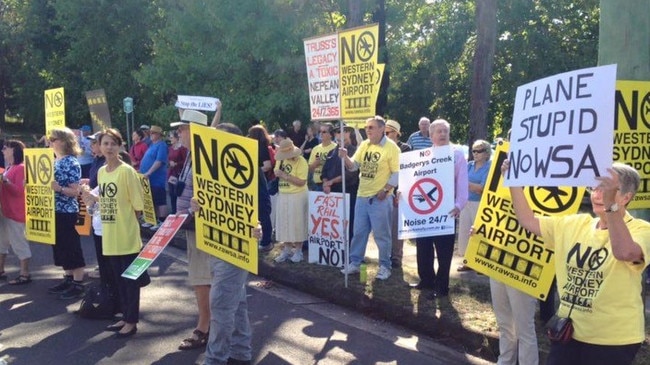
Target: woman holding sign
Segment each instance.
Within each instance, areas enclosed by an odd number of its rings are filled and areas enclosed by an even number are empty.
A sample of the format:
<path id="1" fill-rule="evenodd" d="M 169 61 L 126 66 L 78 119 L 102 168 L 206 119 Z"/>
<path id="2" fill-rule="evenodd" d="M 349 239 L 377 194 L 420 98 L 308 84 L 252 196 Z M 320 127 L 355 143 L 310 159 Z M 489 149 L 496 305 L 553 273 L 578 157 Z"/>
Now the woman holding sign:
<path id="1" fill-rule="evenodd" d="M 63 282 L 48 289 L 49 293 L 58 294 L 60 299 L 74 299 L 83 296 L 85 291 L 83 283 L 85 263 L 81 245 L 80 237 L 75 228 L 79 209 L 78 196 L 81 177 L 81 168 L 76 156 L 81 153 L 75 134 L 68 128 L 52 129 L 48 139 L 51 147 L 54 151 L 55 156 L 54 167 L 54 180 L 50 185 L 55 194 L 55 244 L 53 248 L 54 264 L 63 268 L 65 273 Z"/>
<path id="2" fill-rule="evenodd" d="M 109 326 L 105 330 L 116 332 L 116 338 L 127 337 L 136 333 L 139 316 L 140 288 L 148 284 L 150 280 L 146 271 L 136 280 L 125 278 L 121 276 L 137 256 L 142 246 L 138 217 L 141 213 L 144 207 L 142 187 L 136 170 L 118 157 L 123 142 L 120 133 L 115 129 L 107 129 L 99 138 L 101 152 L 106 158 L 106 165 L 101 168 L 98 173 L 99 192 L 99 204 L 102 221 L 102 237 L 103 253 L 111 267 L 118 290 L 123 319 L 114 324 Z"/>
<path id="3" fill-rule="evenodd" d="M 559 309 L 547 326 L 547 333 L 551 341 L 551 349 L 547 361 L 549 365 L 614 364 L 623 365 L 632 363 L 645 338 L 643 298 L 641 294 L 643 269 L 650 263 L 650 224 L 629 214 L 626 210 L 627 203 L 633 201 L 640 184 L 640 176 L 634 168 L 620 163 L 614 163 L 607 176 L 596 177 L 599 184 L 591 189 L 590 199 L 595 218 L 588 214 L 579 214 L 564 216 L 539 216 L 534 214 L 525 197 L 522 187 L 510 187 L 513 207 L 518 220 L 522 227 L 544 239 L 545 244 L 555 251 L 555 265 L 560 303 Z M 509 167 L 509 160 L 505 160 L 501 169 L 505 176 Z"/>

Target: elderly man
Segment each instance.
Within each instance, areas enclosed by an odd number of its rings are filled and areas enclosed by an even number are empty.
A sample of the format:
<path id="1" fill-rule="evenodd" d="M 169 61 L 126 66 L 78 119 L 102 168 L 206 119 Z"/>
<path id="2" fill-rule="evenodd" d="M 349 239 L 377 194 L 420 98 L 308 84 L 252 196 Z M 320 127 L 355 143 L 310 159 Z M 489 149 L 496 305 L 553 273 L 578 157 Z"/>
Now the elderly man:
<path id="1" fill-rule="evenodd" d="M 396 193 L 393 199 L 393 211 L 391 217 L 392 243 L 391 259 L 392 267 L 397 269 L 402 267 L 403 249 L 403 240 L 398 239 L 398 231 L 397 233 L 398 225 L 398 197 Z M 401 126 L 396 120 L 386 120 L 386 126 L 385 135 L 394 142 L 396 143 L 402 153 L 407 152 L 412 150 L 411 146 L 406 143 L 401 142 L 399 139 L 401 135 Z M 397 191 L 397 186 L 395 190 Z"/>
<path id="2" fill-rule="evenodd" d="M 371 229 L 379 251 L 379 269 L 376 278 L 380 280 L 387 280 L 391 274 L 391 217 L 393 206 L 392 192 L 398 181 L 399 163 L 399 155 L 400 151 L 396 144 L 385 136 L 386 121 L 379 115 L 366 120 L 365 130 L 368 138 L 361 143 L 353 157 L 348 157 L 346 148 L 339 148 L 339 157 L 344 159 L 346 169 L 353 171 L 359 170 L 359 183 L 358 194 L 355 206 L 355 217 L 353 238 L 350 245 L 350 263 L 341 271 L 345 274 L 358 273 L 365 254 L 368 239 Z"/>
<path id="3" fill-rule="evenodd" d="M 294 145 L 299 147 L 304 143 L 305 139 L 306 131 L 302 129 L 300 120 L 294 120 L 292 123 L 292 127 L 291 129 L 287 131 L 287 138 L 290 138 L 294 143 Z"/>
<path id="4" fill-rule="evenodd" d="M 429 148 L 433 145 L 429 136 L 430 120 L 425 117 L 421 117 L 418 124 L 419 131 L 415 132 L 411 134 L 406 143 L 411 146 L 413 150 L 417 150 Z"/>

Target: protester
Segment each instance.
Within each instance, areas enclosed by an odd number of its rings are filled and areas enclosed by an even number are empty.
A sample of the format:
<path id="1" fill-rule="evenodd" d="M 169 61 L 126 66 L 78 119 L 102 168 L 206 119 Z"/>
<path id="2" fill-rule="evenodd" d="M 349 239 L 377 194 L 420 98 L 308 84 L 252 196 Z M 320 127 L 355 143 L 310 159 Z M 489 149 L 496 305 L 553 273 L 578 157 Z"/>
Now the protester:
<path id="1" fill-rule="evenodd" d="M 149 178 L 153 201 L 156 212 L 158 223 L 150 228 L 153 231 L 157 230 L 168 214 L 166 192 L 168 153 L 168 149 L 163 137 L 162 127 L 154 125 L 150 129 L 151 144 L 147 150 L 141 162 L 140 168 L 140 172 Z"/>
<path id="2" fill-rule="evenodd" d="M 276 150 L 276 164 L 274 172 L 279 179 L 279 192 L 277 201 L 276 224 L 276 240 L 283 243 L 283 251 L 275 258 L 275 262 L 285 262 L 288 258 L 293 262 L 300 262 L 303 258 L 302 247 L 303 243 L 308 237 L 308 203 L 307 182 L 308 166 L 299 148 L 295 146 L 290 139 L 284 139 Z"/>
<path id="3" fill-rule="evenodd" d="M 6 278 L 5 270 L 5 262 L 10 246 L 20 261 L 20 274 L 14 279 L 9 281 L 8 285 L 21 285 L 30 283 L 29 261 L 32 256 L 29 244 L 25 235 L 25 179 L 24 152 L 25 146 L 21 141 L 11 139 L 4 142 L 2 149 L 5 165 L 5 170 L 0 179 L 0 202 L 2 214 L 0 218 L 0 278 Z"/>
<path id="4" fill-rule="evenodd" d="M 312 181 L 314 185 L 313 191 L 323 191 L 323 186 L 321 176 L 323 165 L 329 152 L 337 147 L 336 143 L 333 141 L 334 137 L 334 132 L 332 124 L 328 123 L 324 123 L 320 125 L 319 131 L 322 142 L 312 149 L 308 162 L 309 166 L 309 171 L 312 175 Z"/>
<path id="5" fill-rule="evenodd" d="M 360 170 L 360 179 L 358 193 L 355 208 L 354 234 L 350 245 L 350 263 L 341 271 L 345 274 L 358 273 L 365 254 L 368 239 L 371 229 L 379 251 L 379 269 L 376 278 L 380 280 L 387 280 L 391 274 L 391 217 L 393 205 L 392 190 L 398 184 L 399 161 L 399 147 L 385 136 L 385 121 L 380 115 L 366 120 L 365 128 L 368 139 L 362 142 L 352 158 L 348 157 L 346 148 L 339 148 L 339 157 L 343 159 L 347 170 Z"/>
<path id="6" fill-rule="evenodd" d="M 271 214 L 271 221 L 274 233 L 276 230 L 276 223 L 277 203 L 277 199 L 280 193 L 276 192 L 270 192 L 271 196 L 271 203 L 272 207 Z M 282 140 L 286 139 L 287 135 L 285 131 L 281 129 L 278 129 L 274 132 L 272 140 L 273 144 L 272 145 L 277 154 L 278 147 Z M 275 164 L 272 168 L 275 169 Z M 277 162 L 277 157 L 276 160 Z"/>
<path id="7" fill-rule="evenodd" d="M 212 283 L 210 293 L 210 309 L 211 317 L 209 337 L 205 355 L 205 365 L 240 364 L 250 364 L 252 356 L 251 342 L 252 338 L 252 332 L 248 312 L 246 285 L 248 275 L 247 271 L 220 259 L 216 257 L 211 257 L 212 277 Z M 270 204 L 263 174 L 259 174 L 258 191 L 261 200 L 259 205 L 267 209 Z M 215 128 L 237 135 L 242 134 L 238 127 L 229 123 L 221 123 Z M 194 199 L 191 204 L 192 211 L 197 211 L 201 208 Z M 253 233 L 254 237 L 260 239 L 261 233 L 258 226 Z"/>
<path id="8" fill-rule="evenodd" d="M 310 125 L 307 129 L 306 136 L 305 134 L 304 142 L 300 145 L 300 149 L 302 150 L 305 160 L 309 161 L 311 155 L 312 149 L 320 143 L 317 137 L 320 129 L 315 125 Z"/>
<path id="9" fill-rule="evenodd" d="M 173 130 L 170 134 L 170 145 L 168 148 L 168 161 L 169 167 L 167 171 L 167 186 L 170 199 L 171 211 L 172 214 L 176 214 L 177 206 L 177 184 L 180 173 L 187 156 L 188 155 L 189 145 L 185 146 L 180 142 L 178 132 Z"/>
<path id="10" fill-rule="evenodd" d="M 449 290 L 449 276 L 454 247 L 455 233 L 445 235 L 416 238 L 416 252 L 418 271 L 420 282 L 411 286 L 417 289 L 433 289 L 432 298 L 439 297 L 447 297 Z M 451 218 L 456 219 L 467 202 L 468 189 L 467 162 L 461 148 L 452 145 L 454 156 L 454 208 L 446 214 Z M 450 125 L 445 119 L 437 119 L 432 122 L 429 129 L 429 133 L 433 147 L 449 146 Z M 434 248 L 436 257 L 438 261 L 438 270 L 434 271 Z"/>
<path id="11" fill-rule="evenodd" d="M 391 240 L 392 244 L 391 257 L 391 264 L 392 268 L 402 268 L 403 248 L 404 241 L 398 238 L 398 209 L 399 195 L 394 193 L 393 199 L 393 206 L 391 218 Z M 396 120 L 387 120 L 385 132 L 386 136 L 394 142 L 399 148 L 401 153 L 408 152 L 412 150 L 411 146 L 400 141 L 399 138 L 401 135 L 401 126 Z M 398 192 L 398 187 L 396 186 L 393 193 Z"/>
<path id="12" fill-rule="evenodd" d="M 151 127 L 148 125 L 141 125 L 139 128 L 139 130 L 143 132 L 144 136 L 142 139 L 142 140 L 147 146 L 148 147 L 152 144 L 151 135 Z"/>
<path id="13" fill-rule="evenodd" d="M 187 247 L 189 285 L 193 286 L 197 307 L 198 317 L 196 326 L 191 336 L 183 339 L 178 348 L 182 351 L 204 347 L 207 343 L 210 326 L 210 304 L 209 297 L 212 278 L 210 270 L 210 255 L 196 247 L 196 233 L 192 224 L 184 225 Z M 178 201 L 177 205 L 179 214 L 194 214 L 189 205 L 193 194 L 192 151 L 187 153 L 185 161 L 182 163 L 177 186 Z M 184 110 L 180 122 L 170 123 L 171 128 L 175 127 L 181 144 L 189 150 L 191 142 L 190 124 L 194 123 L 198 125 L 207 126 L 207 115 L 196 110 Z"/>
<path id="14" fill-rule="evenodd" d="M 116 332 L 115 337 L 122 338 L 134 335 L 137 331 L 137 324 L 139 320 L 140 293 L 141 287 L 147 285 L 151 279 L 145 271 L 138 280 L 127 279 L 121 276 L 137 256 L 142 247 L 138 219 L 144 207 L 143 192 L 137 172 L 129 165 L 121 160 L 119 153 L 123 141 L 119 132 L 115 129 L 108 129 L 98 137 L 102 153 L 106 159 L 106 165 L 101 168 L 98 174 L 99 188 L 99 206 L 102 222 L 102 236 L 103 254 L 108 260 L 119 295 L 121 311 L 123 315 L 122 319 L 106 328 L 106 330 Z"/>
<path id="15" fill-rule="evenodd" d="M 335 192 L 339 193 L 343 192 L 343 174 L 341 160 L 339 156 L 339 146 L 344 146 L 347 151 L 347 156 L 352 157 L 356 151 L 356 137 L 351 127 L 345 126 L 343 136 L 340 132 L 340 127 L 335 127 L 334 130 L 335 139 L 337 143 L 337 147 L 328 153 L 321 175 L 323 182 L 323 191 L 328 194 L 331 192 Z M 359 175 L 358 171 L 345 171 L 345 192 L 349 194 L 349 199 L 347 207 L 349 207 L 348 230 L 348 240 L 351 241 L 353 236 L 354 218 L 354 209 L 356 202 L 359 180 Z"/>
<path id="16" fill-rule="evenodd" d="M 421 117 L 419 121 L 418 126 L 419 130 L 410 135 L 406 143 L 411 146 L 413 150 L 419 150 L 428 148 L 432 146 L 432 142 L 429 135 L 430 125 L 431 123 L 429 119 L 425 117 Z"/>
<path id="17" fill-rule="evenodd" d="M 467 247 L 471 228 L 477 215 L 479 204 L 485 183 L 486 183 L 491 164 L 491 147 L 490 143 L 484 140 L 476 140 L 472 146 L 472 151 L 473 160 L 468 163 L 468 200 L 460 215 L 458 235 L 458 254 L 464 258 Z M 462 264 L 457 267 L 458 272 L 469 271 L 473 270 L 469 266 Z"/>
<path id="18" fill-rule="evenodd" d="M 89 171 L 93 161 L 93 157 L 91 145 L 91 140 L 87 137 L 92 133 L 92 129 L 89 125 L 85 125 L 80 128 L 80 135 L 78 139 L 78 142 L 82 152 L 79 156 L 77 156 L 81 168 L 82 174 L 82 178 L 88 178 L 89 174 Z"/>
<path id="19" fill-rule="evenodd" d="M 148 146 L 144 141 L 145 134 L 143 130 L 135 130 L 132 134 L 132 139 L 133 143 L 130 149 L 129 154 L 132 162 L 132 166 L 139 172 L 141 162 L 148 148 Z"/>
<path id="20" fill-rule="evenodd" d="M 99 170 L 105 163 L 105 158 L 102 154 L 100 148 L 98 138 L 101 132 L 98 132 L 88 137 L 91 142 L 91 149 L 94 157 L 89 172 L 88 178 L 81 180 L 82 193 L 90 191 L 98 187 L 97 176 Z M 89 273 L 89 277 L 93 278 L 100 277 L 104 284 L 108 275 L 101 276 L 103 272 L 105 275 L 108 266 L 102 254 L 101 239 L 101 219 L 99 218 L 96 223 L 94 216 L 93 218 L 91 227 L 93 227 L 93 235 L 97 260 L 97 270 Z M 96 233 L 95 230 L 96 226 L 98 227 Z"/>
<path id="21" fill-rule="evenodd" d="M 62 267 L 65 273 L 63 282 L 48 289 L 48 293 L 59 294 L 59 299 L 75 299 L 84 295 L 84 287 L 83 283 L 85 263 L 79 235 L 75 227 L 79 210 L 78 196 L 81 176 L 81 169 L 76 156 L 81 153 L 77 140 L 73 132 L 68 128 L 52 129 L 48 138 L 55 155 L 54 168 L 54 180 L 50 186 L 55 193 L 55 243 L 53 247 L 54 265 Z"/>
<path id="22" fill-rule="evenodd" d="M 278 182 L 273 171 L 275 162 L 275 151 L 271 145 L 271 139 L 265 127 L 258 124 L 249 128 L 248 133 L 248 137 L 258 140 L 258 153 L 259 165 L 269 185 L 274 184 L 277 186 Z M 273 224 L 271 220 L 271 213 L 269 210 L 268 214 L 261 214 L 260 218 L 263 234 L 262 238 L 259 244 L 259 249 L 263 252 L 268 252 L 272 250 L 274 246 L 272 237 L 273 233 Z"/>
<path id="23" fill-rule="evenodd" d="M 574 331 L 571 341 L 565 344 L 553 341 L 547 360 L 548 365 L 569 364 L 573 365 L 590 364 L 631 364 L 645 338 L 643 298 L 641 294 L 643 269 L 650 263 L 650 224 L 629 214 L 626 209 L 628 202 L 633 201 L 640 184 L 640 176 L 634 168 L 621 163 L 614 163 L 608 174 L 597 177 L 598 185 L 591 189 L 590 200 L 595 218 L 588 214 L 579 214 L 557 217 L 537 216 L 529 206 L 521 187 L 511 187 L 512 205 L 520 225 L 528 231 L 542 238 L 548 248 L 554 250 L 555 264 L 560 303 L 557 316 L 571 319 Z M 502 166 L 502 174 L 507 172 L 510 163 L 507 159 Z"/>
<path id="24" fill-rule="evenodd" d="M 298 146 L 302 146 L 305 140 L 306 136 L 306 132 L 302 128 L 302 124 L 300 120 L 294 120 L 292 123 L 292 128 L 287 131 L 287 138 L 291 139 L 297 147 Z"/>

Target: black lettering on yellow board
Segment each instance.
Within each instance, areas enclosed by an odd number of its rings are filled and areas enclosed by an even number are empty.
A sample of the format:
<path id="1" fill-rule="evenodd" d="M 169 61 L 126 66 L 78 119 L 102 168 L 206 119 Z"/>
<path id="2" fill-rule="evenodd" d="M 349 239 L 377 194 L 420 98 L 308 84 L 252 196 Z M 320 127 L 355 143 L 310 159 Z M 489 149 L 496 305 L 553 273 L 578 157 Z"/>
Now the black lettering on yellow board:
<path id="1" fill-rule="evenodd" d="M 197 247 L 236 266 L 256 274 L 258 269 L 257 239 L 252 236 L 258 219 L 258 144 L 255 140 L 192 124 L 190 127 L 194 190 L 193 197 L 202 208 L 195 216 L 197 224 Z"/>
<path id="2" fill-rule="evenodd" d="M 498 146 L 489 172 L 485 190 L 482 196 L 474 226 L 474 234 L 470 239 L 465 257 L 468 265 L 476 270 L 540 299 L 546 297 L 554 276 L 554 252 L 544 246 L 543 240 L 527 231 L 518 223 L 512 205 L 509 189 L 504 187 L 501 166 L 507 155 L 509 144 L 507 142 Z M 528 187 L 524 189 L 524 194 L 536 215 L 551 215 L 576 213 L 585 188 L 559 187 Z"/>

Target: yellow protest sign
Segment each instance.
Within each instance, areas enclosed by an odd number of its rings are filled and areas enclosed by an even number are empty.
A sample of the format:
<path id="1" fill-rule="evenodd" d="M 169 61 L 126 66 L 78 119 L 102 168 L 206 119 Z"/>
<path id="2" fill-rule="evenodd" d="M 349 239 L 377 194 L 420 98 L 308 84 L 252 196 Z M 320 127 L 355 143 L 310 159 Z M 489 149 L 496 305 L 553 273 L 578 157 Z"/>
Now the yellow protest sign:
<path id="1" fill-rule="evenodd" d="M 48 148 L 35 149 L 29 148 L 24 150 L 26 205 L 26 238 L 31 241 L 55 245 L 55 207 L 54 192 L 50 186 L 54 178 L 54 154 L 52 150 Z"/>
<path id="2" fill-rule="evenodd" d="M 340 62 L 339 66 L 340 82 L 340 95 L 341 115 L 342 119 L 371 117 L 375 115 L 375 107 L 383 73 L 383 65 L 378 65 L 378 24 L 345 30 L 339 33 L 339 44 Z"/>
<path id="3" fill-rule="evenodd" d="M 545 299 L 555 274 L 554 252 L 545 247 L 543 239 L 530 233 L 521 227 L 517 221 L 508 188 L 504 187 L 500 168 L 502 163 L 507 158 L 508 142 L 497 146 L 483 192 L 474 224 L 474 233 L 470 238 L 465 256 L 468 265 L 475 270 L 537 298 Z M 575 213 L 578 211 L 585 189 L 574 187 L 525 187 L 524 192 L 529 203 L 536 215 L 563 215 Z"/>
<path id="4" fill-rule="evenodd" d="M 139 175 L 144 195 L 143 199 L 144 203 L 143 217 L 145 222 L 154 225 L 158 223 L 155 211 L 155 207 L 153 201 L 152 192 L 150 184 L 148 177 L 143 174 L 137 174 Z"/>
<path id="5" fill-rule="evenodd" d="M 197 125 L 190 124 L 193 177 L 193 195 L 200 205 L 202 210 L 195 213 L 197 247 L 206 252 L 232 264 L 255 274 L 258 272 L 258 241 L 253 236 L 253 230 L 258 224 L 258 185 L 259 181 L 258 158 L 258 142 L 252 139 Z"/>
<path id="6" fill-rule="evenodd" d="M 650 82 L 644 81 L 624 81 L 617 81 L 615 102 L 616 106 L 613 156 L 615 161 L 627 164 L 635 168 L 641 176 L 641 183 L 639 189 L 634 198 L 628 205 L 627 209 L 635 209 L 650 208 Z"/>
<path id="7" fill-rule="evenodd" d="M 48 135 L 52 129 L 65 127 L 65 103 L 64 88 L 53 89 L 45 90 L 44 94 L 45 108 L 45 119 L 46 135 Z"/>

